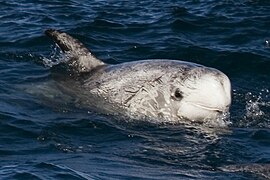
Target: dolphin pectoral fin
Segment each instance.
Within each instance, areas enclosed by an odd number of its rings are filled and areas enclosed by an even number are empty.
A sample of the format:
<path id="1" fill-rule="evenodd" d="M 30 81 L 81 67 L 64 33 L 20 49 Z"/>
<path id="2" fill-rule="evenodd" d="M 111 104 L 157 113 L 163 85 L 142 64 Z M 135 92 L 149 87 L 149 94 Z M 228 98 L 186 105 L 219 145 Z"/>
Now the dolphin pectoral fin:
<path id="1" fill-rule="evenodd" d="M 45 34 L 53 40 L 61 49 L 64 53 L 68 54 L 69 58 L 68 64 L 76 71 L 79 73 L 85 72 L 89 72 L 95 68 L 99 66 L 104 65 L 105 63 L 93 56 L 89 50 L 85 47 L 83 43 L 82 43 L 78 40 L 72 37 L 66 33 L 56 30 L 52 29 L 45 30 Z"/>

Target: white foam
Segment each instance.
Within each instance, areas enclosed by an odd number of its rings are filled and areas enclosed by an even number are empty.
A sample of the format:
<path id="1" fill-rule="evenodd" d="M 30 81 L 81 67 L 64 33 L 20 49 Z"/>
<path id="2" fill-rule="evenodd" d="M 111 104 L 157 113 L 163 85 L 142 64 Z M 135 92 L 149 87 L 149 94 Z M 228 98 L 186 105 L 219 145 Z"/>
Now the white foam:
<path id="1" fill-rule="evenodd" d="M 63 62 L 66 62 L 68 58 L 65 55 L 60 49 L 58 46 L 55 46 L 52 48 L 52 52 L 50 56 L 48 57 L 50 58 L 43 57 L 42 60 L 44 65 L 48 67 L 52 67 L 59 64 Z"/>

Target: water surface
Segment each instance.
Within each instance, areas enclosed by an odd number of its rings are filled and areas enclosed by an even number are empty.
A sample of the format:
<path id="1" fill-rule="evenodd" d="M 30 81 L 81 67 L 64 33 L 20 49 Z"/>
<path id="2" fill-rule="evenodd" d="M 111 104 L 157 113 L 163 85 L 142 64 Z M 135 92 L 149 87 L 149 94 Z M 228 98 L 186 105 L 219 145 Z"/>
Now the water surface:
<path id="1" fill-rule="evenodd" d="M 244 179 L 269 178 L 270 148 L 270 101 L 269 94 L 270 80 L 270 48 L 267 42 L 270 38 L 270 2 L 263 0 L 183 1 L 179 2 L 171 0 L 163 1 L 119 1 L 111 0 L 79 1 L 15 0 L 0 2 L 0 74 L 0 157 L 0 179 L 201 179 Z M 53 44 L 43 33 L 47 28 L 56 28 L 71 34 L 85 43 L 98 58 L 113 64 L 151 58 L 179 59 L 193 62 L 220 69 L 231 79 L 233 91 L 233 102 L 231 110 L 230 128 L 186 127 L 179 125 L 138 122 L 129 123 L 119 121 L 113 117 L 96 114 L 90 110 L 82 109 L 71 103 L 58 103 L 69 97 L 54 91 L 55 103 L 41 96 L 35 96 L 18 87 L 29 87 L 34 88 L 44 82 L 50 82 L 52 78 L 50 68 L 44 65 L 44 57 L 50 58 L 55 51 Z M 258 167 L 262 165 L 265 169 Z"/>

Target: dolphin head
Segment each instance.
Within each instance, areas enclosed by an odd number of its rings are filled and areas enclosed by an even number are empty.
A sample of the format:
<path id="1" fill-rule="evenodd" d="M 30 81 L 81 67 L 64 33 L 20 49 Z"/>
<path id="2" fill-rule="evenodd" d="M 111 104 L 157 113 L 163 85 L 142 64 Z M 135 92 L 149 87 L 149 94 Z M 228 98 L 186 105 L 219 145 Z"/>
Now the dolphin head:
<path id="1" fill-rule="evenodd" d="M 169 90 L 171 114 L 176 117 L 181 118 L 185 118 L 196 122 L 200 121 L 202 122 L 207 119 L 214 119 L 223 114 L 229 111 L 229 109 L 231 102 L 231 84 L 229 78 L 223 73 L 215 69 L 202 66 L 196 66 L 198 67 L 187 68 L 181 71 L 176 74 L 172 73 L 170 77 L 170 82 L 168 83 L 170 87 Z"/>

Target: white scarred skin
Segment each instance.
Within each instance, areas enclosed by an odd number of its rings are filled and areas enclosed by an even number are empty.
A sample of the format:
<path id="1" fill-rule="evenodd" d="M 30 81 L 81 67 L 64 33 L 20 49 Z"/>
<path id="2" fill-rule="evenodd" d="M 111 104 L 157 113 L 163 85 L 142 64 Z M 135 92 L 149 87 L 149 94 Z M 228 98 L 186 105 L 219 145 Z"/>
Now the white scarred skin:
<path id="1" fill-rule="evenodd" d="M 81 42 L 67 34 L 56 30 L 48 30 L 44 32 L 55 41 L 68 58 L 66 62 L 75 74 L 77 79 L 80 83 L 79 87 L 73 87 L 69 90 L 76 89 L 77 95 L 82 103 L 108 114 L 115 114 L 122 115 L 137 119 L 146 118 L 157 121 L 181 122 L 184 118 L 193 121 L 202 122 L 215 119 L 222 114 L 228 112 L 231 101 L 231 86 L 230 81 L 227 76 L 218 70 L 193 63 L 185 62 L 177 60 L 144 60 L 114 65 L 109 65 L 94 57 L 91 53 Z M 71 86 L 69 83 L 67 87 Z"/>
<path id="2" fill-rule="evenodd" d="M 129 63 L 125 63 L 117 65 L 110 65 L 102 67 L 93 73 L 83 81 L 83 87 L 91 94 L 93 94 L 100 98 L 104 99 L 109 103 L 122 109 L 124 114 L 136 118 L 150 117 L 152 119 L 159 119 L 169 121 L 180 121 L 184 118 L 194 121 L 202 121 L 206 119 L 215 118 L 222 113 L 227 112 L 231 103 L 231 89 L 230 82 L 226 75 L 216 69 L 210 68 L 195 64 L 181 61 L 165 60 L 146 60 Z M 175 97 L 175 90 L 181 91 L 181 97 Z"/>

